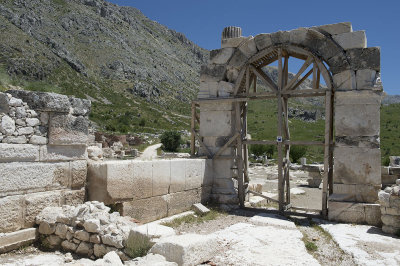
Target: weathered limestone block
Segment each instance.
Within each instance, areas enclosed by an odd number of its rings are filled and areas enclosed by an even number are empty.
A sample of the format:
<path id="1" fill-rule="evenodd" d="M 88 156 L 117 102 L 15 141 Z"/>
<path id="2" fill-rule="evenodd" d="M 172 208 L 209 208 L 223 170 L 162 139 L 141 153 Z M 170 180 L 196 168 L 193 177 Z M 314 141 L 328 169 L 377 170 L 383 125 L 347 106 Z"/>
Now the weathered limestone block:
<path id="1" fill-rule="evenodd" d="M 328 216 L 329 220 L 334 221 L 350 223 L 365 223 L 378 226 L 381 224 L 380 217 L 380 205 L 378 204 L 353 203 L 347 202 L 341 202 L 329 201 L 329 209 Z"/>
<path id="2" fill-rule="evenodd" d="M 350 32 L 333 35 L 332 38 L 345 50 L 356 48 L 366 48 L 367 46 L 367 41 L 365 31 L 357 31 L 353 32 Z"/>
<path id="3" fill-rule="evenodd" d="M 153 168 L 152 187 L 152 196 L 155 196 L 168 194 L 170 186 L 171 174 L 172 176 L 171 161 L 169 160 L 156 160 L 158 161 L 153 161 L 152 168 Z"/>
<path id="4" fill-rule="evenodd" d="M 197 265 L 207 261 L 215 255 L 217 251 L 218 244 L 216 236 L 210 235 L 184 234 L 186 235 L 181 235 L 173 236 L 166 238 L 162 239 L 158 242 L 151 248 L 150 252 L 155 254 L 159 254 L 165 257 L 169 261 L 178 263 L 178 265 Z"/>
<path id="5" fill-rule="evenodd" d="M 328 33 L 332 35 L 340 34 L 350 32 L 352 32 L 352 26 L 350 22 L 340 22 L 342 23 L 329 24 L 310 28 L 322 31 Z"/>
<path id="6" fill-rule="evenodd" d="M 214 194 L 214 191 L 210 196 L 211 201 L 220 204 L 232 204 L 234 205 L 239 203 L 239 201 L 238 196 L 236 192 L 233 194 Z"/>
<path id="7" fill-rule="evenodd" d="M 66 205 L 70 205 L 75 206 L 81 204 L 85 201 L 85 188 L 83 188 L 79 190 L 67 190 L 63 191 L 64 203 Z"/>
<path id="8" fill-rule="evenodd" d="M 61 244 L 62 248 L 66 251 L 76 252 L 74 251 L 76 250 L 78 245 L 72 242 L 67 241 L 69 240 L 64 240 Z"/>
<path id="9" fill-rule="evenodd" d="M 3 139 L 3 143 L 8 143 L 12 144 L 10 143 L 17 144 L 23 144 L 27 143 L 27 139 L 26 136 L 15 136 L 17 137 L 11 136 L 7 136 L 7 137 Z"/>
<path id="10" fill-rule="evenodd" d="M 229 60 L 233 54 L 234 50 L 234 48 L 224 48 L 220 49 L 212 50 L 210 52 L 210 63 L 213 64 L 226 64 Z"/>
<path id="11" fill-rule="evenodd" d="M 68 226 L 64 224 L 60 223 L 59 223 L 56 225 L 55 234 L 58 236 L 62 239 L 66 239 L 66 235 L 68 231 Z"/>
<path id="12" fill-rule="evenodd" d="M 380 149 L 370 149 L 354 147 L 335 147 L 334 152 L 334 183 L 353 184 L 362 184 L 381 185 L 381 163 L 380 161 L 381 155 Z"/>
<path id="13" fill-rule="evenodd" d="M 357 90 L 366 89 L 381 89 L 381 85 L 376 83 L 378 83 L 378 81 L 379 73 L 372 69 L 362 69 L 356 71 L 356 78 Z"/>
<path id="14" fill-rule="evenodd" d="M 200 81 L 220 81 L 224 79 L 226 71 L 226 65 L 222 65 L 211 64 L 207 65 L 203 65 L 201 68 L 200 75 Z"/>
<path id="15" fill-rule="evenodd" d="M 382 218 L 382 221 L 385 225 L 393 227 L 400 228 L 400 213 L 397 214 L 399 215 L 391 215 L 385 214 L 387 215 L 382 215 L 381 220 Z"/>
<path id="16" fill-rule="evenodd" d="M 34 131 L 32 127 L 21 127 L 23 128 L 19 128 L 17 131 L 19 135 L 28 135 L 33 134 Z"/>
<path id="17" fill-rule="evenodd" d="M 201 202 L 201 189 L 191 189 L 193 190 L 188 190 L 186 191 L 169 194 L 166 196 L 167 202 L 168 210 L 167 214 L 168 216 L 176 214 L 189 210 L 193 204 Z"/>
<path id="18" fill-rule="evenodd" d="M 379 148 L 380 146 L 380 139 L 378 135 L 374 135 L 376 136 L 339 136 L 335 137 L 335 145 L 339 147 L 342 146 L 348 146 L 364 148 Z"/>
<path id="19" fill-rule="evenodd" d="M 86 145 L 88 138 L 88 119 L 82 116 L 73 116 L 69 114 L 57 113 L 52 113 L 50 117 L 49 132 L 49 143 L 55 145 Z"/>
<path id="20" fill-rule="evenodd" d="M 280 44 L 284 44 L 289 42 L 290 40 L 290 32 L 288 31 L 279 31 L 270 34 L 271 40 L 274 45 Z"/>
<path id="21" fill-rule="evenodd" d="M 172 160 L 170 161 L 171 165 L 171 175 L 170 188 L 169 193 L 173 193 L 186 190 L 185 189 L 186 184 L 185 175 L 186 168 L 185 165 L 186 160 Z"/>
<path id="22" fill-rule="evenodd" d="M 241 37 L 232 38 L 224 39 L 221 40 L 221 47 L 224 48 L 237 48 L 242 43 L 248 39 L 250 38 L 248 37 L 241 36 Z"/>
<path id="23" fill-rule="evenodd" d="M 246 56 L 243 52 L 238 49 L 234 52 L 234 53 L 230 60 L 229 61 L 228 65 L 231 67 L 234 67 L 239 68 L 243 66 L 247 61 L 248 58 Z"/>
<path id="24" fill-rule="evenodd" d="M 331 201 L 332 200 L 337 201 L 354 202 L 375 203 L 378 201 L 378 193 L 381 187 L 380 185 L 350 184 L 333 184 L 333 194 L 329 197 Z"/>
<path id="25" fill-rule="evenodd" d="M 70 173 L 69 163 L 45 163 L 25 162 L 23 163 L 17 162 L 11 163 L 0 163 L 0 173 L 2 173 L 0 180 L 0 195 L 8 195 L 18 193 L 29 190 L 42 190 L 52 188 L 63 188 L 68 186 Z"/>
<path id="26" fill-rule="evenodd" d="M 233 180 L 230 176 L 230 178 L 216 178 L 214 179 L 214 183 L 212 189 L 212 193 L 219 194 L 225 194 L 227 195 L 236 193 Z"/>
<path id="27" fill-rule="evenodd" d="M 377 71 L 380 72 L 380 47 L 370 47 L 366 48 L 359 48 L 351 49 L 347 50 L 346 54 L 350 59 L 350 63 L 351 69 L 355 70 L 366 69 L 372 69 Z"/>
<path id="28" fill-rule="evenodd" d="M 10 108 L 9 107 L 9 102 L 10 100 L 7 94 L 3 93 L 0 93 L 0 113 L 4 113 L 6 114 L 8 113 Z"/>
<path id="29" fill-rule="evenodd" d="M 24 227 L 33 227 L 35 224 L 35 217 L 46 207 L 55 206 L 60 206 L 62 197 L 61 191 L 50 191 L 48 192 L 41 192 L 37 193 L 29 194 L 25 196 L 25 210 Z"/>
<path id="30" fill-rule="evenodd" d="M 237 67 L 235 67 L 227 66 L 227 70 L 226 77 L 228 82 L 235 83 L 239 75 L 240 69 Z"/>
<path id="31" fill-rule="evenodd" d="M 23 227 L 23 218 L 22 216 L 23 212 L 22 208 L 22 204 L 23 196 L 10 196 L 1 198 L 0 199 L 0 233 L 9 232 L 18 230 Z"/>
<path id="32" fill-rule="evenodd" d="M 234 162 L 233 164 L 233 160 L 221 159 L 214 159 L 214 174 L 215 178 L 232 178 L 233 173 L 231 168 L 233 168 Z"/>
<path id="33" fill-rule="evenodd" d="M 99 244 L 95 244 L 94 247 L 94 255 L 97 257 L 102 257 L 106 254 L 107 254 L 106 246 L 104 245 Z"/>
<path id="34" fill-rule="evenodd" d="M 0 238 L 0 253 L 5 253 L 19 248 L 25 246 L 29 245 L 35 241 L 36 239 L 37 228 L 27 228 L 29 229 L 25 229 L 14 232 L 2 234 Z"/>
<path id="35" fill-rule="evenodd" d="M 103 162 L 88 162 L 88 174 L 87 178 L 88 184 L 87 183 L 88 191 L 88 200 L 93 201 L 99 201 L 108 204 L 112 202 L 108 194 L 107 189 L 107 163 Z"/>
<path id="36" fill-rule="evenodd" d="M 127 243 L 135 243 L 136 240 L 141 237 L 148 237 L 152 239 L 157 238 L 166 237 L 170 236 L 175 235 L 175 232 L 173 228 L 155 223 L 149 223 L 142 225 L 138 226 L 131 229 L 128 238 Z"/>
<path id="37" fill-rule="evenodd" d="M 12 118 L 7 115 L 4 115 L 1 120 L 0 127 L 0 132 L 4 134 L 5 135 L 10 135 L 14 133 L 15 129 L 15 122 Z"/>
<path id="38" fill-rule="evenodd" d="M 73 189 L 78 189 L 85 186 L 87 177 L 87 161 L 85 160 L 78 160 L 70 162 L 71 176 L 71 182 L 70 187 Z"/>
<path id="39" fill-rule="evenodd" d="M 185 190 L 196 189 L 194 188 L 199 188 L 201 187 L 204 174 L 205 170 L 205 161 L 201 159 L 187 159 L 185 163 Z"/>
<path id="40" fill-rule="evenodd" d="M 138 199 L 150 197 L 152 196 L 153 182 L 153 175 L 152 162 L 150 161 L 134 161 L 133 164 L 133 171 L 134 175 L 133 184 L 133 197 L 134 199 Z"/>
<path id="41" fill-rule="evenodd" d="M 351 69 L 348 58 L 343 54 L 345 53 L 339 53 L 334 56 L 326 60 L 329 67 L 329 70 L 333 73 L 331 74 L 336 74 L 342 72 L 346 70 Z"/>
<path id="42" fill-rule="evenodd" d="M 356 80 L 355 71 L 351 70 L 346 70 L 337 74 L 333 75 L 333 81 L 335 86 L 337 90 L 354 90 L 357 88 L 356 85 Z"/>
<path id="43" fill-rule="evenodd" d="M 221 80 L 218 84 L 218 88 L 217 95 L 219 97 L 228 97 L 232 95 L 233 94 L 233 90 L 235 85 L 233 83 L 222 81 Z"/>
<path id="44" fill-rule="evenodd" d="M 263 33 L 264 34 L 259 34 L 253 38 L 256 44 L 257 49 L 260 51 L 268 47 L 272 46 L 272 43 L 271 34 L 267 34 Z"/>
<path id="45" fill-rule="evenodd" d="M 217 97 L 218 91 L 218 82 L 216 81 L 201 81 L 200 84 L 200 88 L 198 93 L 198 97 L 199 99 L 204 98 L 210 98 Z"/>
<path id="46" fill-rule="evenodd" d="M 231 111 L 233 110 L 233 106 L 232 103 L 219 103 L 217 106 L 215 103 L 211 103 L 201 102 L 200 105 L 201 111 Z"/>
<path id="47" fill-rule="evenodd" d="M 31 137 L 29 141 L 30 144 L 42 145 L 46 145 L 48 141 L 48 139 L 46 137 L 34 135 L 32 136 Z"/>
<path id="48" fill-rule="evenodd" d="M 233 115 L 231 111 L 203 111 L 201 108 L 200 117 L 200 124 L 202 125 L 200 128 L 200 136 L 227 136 L 231 135 L 233 123 Z"/>
<path id="49" fill-rule="evenodd" d="M 202 187 L 212 186 L 214 178 L 214 174 L 213 161 L 212 159 L 206 159 L 205 161 L 205 165 L 204 174 L 202 182 Z"/>
<path id="50" fill-rule="evenodd" d="M 17 90 L 10 90 L 6 92 L 9 93 L 13 96 L 21 99 L 28 104 L 31 109 L 42 111 L 62 112 L 69 113 L 71 105 L 67 96 L 54 93 L 40 92 L 31 91 Z"/>
<path id="51" fill-rule="evenodd" d="M 91 101 L 86 99 L 75 98 L 73 97 L 69 97 L 69 100 L 72 108 L 72 114 L 76 116 L 86 116 L 90 113 L 91 107 Z"/>
<path id="52" fill-rule="evenodd" d="M 86 160 L 88 157 L 87 150 L 85 145 L 67 145 L 69 146 L 63 145 L 44 145 L 40 147 L 40 161 L 63 161 L 82 160 Z"/>
<path id="53" fill-rule="evenodd" d="M 39 159 L 39 148 L 37 145 L 23 144 L 24 145 L 16 144 L 12 144 L 0 143 L 0 162 L 7 162 L 18 161 L 22 162 L 27 161 L 38 161 Z"/>
<path id="54" fill-rule="evenodd" d="M 106 187 L 109 197 L 114 201 L 120 199 L 129 199 L 133 197 L 135 189 L 134 179 L 134 166 L 131 161 L 111 161 L 106 164 L 107 165 L 106 180 Z M 141 188 L 136 188 L 137 189 Z"/>
<path id="55" fill-rule="evenodd" d="M 308 29 L 303 42 L 297 44 L 299 45 L 307 47 L 316 53 L 321 55 L 324 60 L 330 62 L 329 66 L 335 68 L 344 67 L 345 69 L 349 67 L 346 61 L 338 60 L 340 61 L 328 61 L 332 58 L 337 57 L 341 58 L 341 55 L 343 55 L 343 51 L 334 41 L 318 31 Z M 300 41 L 302 37 L 301 35 L 297 36 L 299 40 Z"/>
<path id="56" fill-rule="evenodd" d="M 379 136 L 380 128 L 380 115 L 381 93 L 373 91 L 349 91 L 345 92 L 335 92 L 335 128 L 336 136 Z"/>
<path id="57" fill-rule="evenodd" d="M 167 203 L 166 196 L 158 196 L 149 198 L 141 199 L 135 199 L 131 201 L 122 203 L 122 215 L 132 217 L 142 222 L 143 223 L 156 220 L 167 216 L 167 210 L 168 208 Z"/>
<path id="58" fill-rule="evenodd" d="M 93 253 L 92 248 L 93 248 L 93 244 L 85 242 L 81 242 L 77 248 L 76 251 L 77 254 L 81 255 L 88 256 L 92 253 Z"/>
<path id="59" fill-rule="evenodd" d="M 249 58 L 258 52 L 254 38 L 251 35 L 247 40 L 240 44 L 239 49 L 247 58 Z"/>

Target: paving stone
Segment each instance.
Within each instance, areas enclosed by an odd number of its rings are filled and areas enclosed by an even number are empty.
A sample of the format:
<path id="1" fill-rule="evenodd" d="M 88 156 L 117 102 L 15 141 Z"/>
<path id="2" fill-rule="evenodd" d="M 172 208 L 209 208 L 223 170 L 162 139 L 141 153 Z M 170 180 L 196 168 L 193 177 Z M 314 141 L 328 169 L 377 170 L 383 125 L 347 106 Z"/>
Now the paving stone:
<path id="1" fill-rule="evenodd" d="M 214 256 L 218 245 L 216 237 L 208 235 L 184 234 L 186 235 L 173 236 L 163 239 L 158 242 L 151 248 L 150 252 L 155 254 L 159 254 L 165 257 L 169 261 L 175 262 L 179 265 L 195 265 L 200 264 L 207 261 Z"/>

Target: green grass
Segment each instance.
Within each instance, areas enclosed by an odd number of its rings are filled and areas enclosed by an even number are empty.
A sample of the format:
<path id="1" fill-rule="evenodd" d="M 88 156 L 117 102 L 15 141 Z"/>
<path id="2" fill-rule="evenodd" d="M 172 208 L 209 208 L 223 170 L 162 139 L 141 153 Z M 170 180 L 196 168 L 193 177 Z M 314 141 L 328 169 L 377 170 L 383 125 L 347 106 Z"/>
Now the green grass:
<path id="1" fill-rule="evenodd" d="M 126 243 L 125 253 L 132 258 L 140 257 L 145 256 L 153 245 L 153 244 L 150 238 L 141 234 L 131 232 L 128 239 Z"/>
<path id="2" fill-rule="evenodd" d="M 202 216 L 190 214 L 190 215 L 185 216 L 177 218 L 169 222 L 166 222 L 162 223 L 162 225 L 174 228 L 176 228 L 183 224 L 203 223 L 207 221 L 214 220 L 219 217 L 222 216 L 226 215 L 225 213 L 215 209 L 210 209 L 210 212 Z"/>
<path id="3" fill-rule="evenodd" d="M 306 249 L 309 251 L 313 252 L 318 250 L 318 248 L 316 244 L 312 242 L 308 241 L 306 241 L 305 244 Z"/>

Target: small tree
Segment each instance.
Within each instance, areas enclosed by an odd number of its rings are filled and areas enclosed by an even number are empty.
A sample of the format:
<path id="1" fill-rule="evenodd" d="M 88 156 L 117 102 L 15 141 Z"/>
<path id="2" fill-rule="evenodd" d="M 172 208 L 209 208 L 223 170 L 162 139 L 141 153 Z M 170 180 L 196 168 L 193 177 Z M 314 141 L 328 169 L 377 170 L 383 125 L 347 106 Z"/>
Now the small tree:
<path id="1" fill-rule="evenodd" d="M 161 142 L 163 145 L 163 150 L 171 152 L 176 152 L 180 144 L 181 140 L 181 136 L 179 132 L 175 131 L 165 131 L 161 136 L 160 138 Z"/>
<path id="2" fill-rule="evenodd" d="M 307 151 L 307 147 L 303 146 L 291 146 L 290 149 L 290 154 L 289 152 L 290 158 L 291 158 L 293 163 L 296 163 L 299 159 L 305 155 Z"/>
<path id="3" fill-rule="evenodd" d="M 250 151 L 256 156 L 260 156 L 267 155 L 268 158 L 272 158 L 275 149 L 274 145 L 266 145 L 258 144 L 254 144 L 250 146 Z"/>

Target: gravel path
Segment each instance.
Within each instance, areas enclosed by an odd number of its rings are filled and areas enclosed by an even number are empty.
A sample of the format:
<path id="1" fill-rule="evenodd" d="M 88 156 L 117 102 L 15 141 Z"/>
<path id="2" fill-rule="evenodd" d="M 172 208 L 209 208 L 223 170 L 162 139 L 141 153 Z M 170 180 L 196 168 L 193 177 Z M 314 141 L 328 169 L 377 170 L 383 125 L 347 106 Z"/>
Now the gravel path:
<path id="1" fill-rule="evenodd" d="M 157 157 L 157 149 L 161 147 L 163 145 L 160 143 L 158 144 L 152 145 L 146 148 L 140 156 L 135 159 L 139 160 L 151 160 Z"/>

